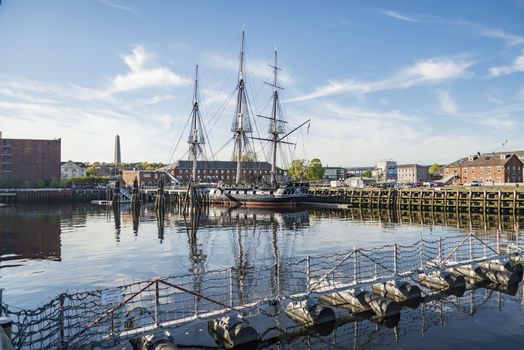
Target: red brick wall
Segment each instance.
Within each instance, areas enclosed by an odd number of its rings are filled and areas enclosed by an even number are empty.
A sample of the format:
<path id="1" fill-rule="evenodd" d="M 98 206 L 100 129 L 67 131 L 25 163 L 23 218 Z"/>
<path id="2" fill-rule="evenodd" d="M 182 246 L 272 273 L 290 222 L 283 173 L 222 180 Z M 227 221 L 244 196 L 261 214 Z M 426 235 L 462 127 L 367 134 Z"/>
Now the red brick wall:
<path id="1" fill-rule="evenodd" d="M 56 179 L 60 179 L 61 143 L 61 139 L 53 140 L 36 140 L 14 139 L 6 139 L 10 146 L 11 160 L 11 174 L 17 177 L 22 182 L 27 180 L 33 183 L 39 179 L 47 180 Z"/>

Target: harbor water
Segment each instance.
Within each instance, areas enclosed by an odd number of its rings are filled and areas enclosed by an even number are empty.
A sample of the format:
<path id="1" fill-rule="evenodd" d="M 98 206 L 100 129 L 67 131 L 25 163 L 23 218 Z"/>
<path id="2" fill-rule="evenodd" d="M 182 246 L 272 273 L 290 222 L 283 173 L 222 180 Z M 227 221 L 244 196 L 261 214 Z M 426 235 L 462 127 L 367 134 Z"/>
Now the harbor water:
<path id="1" fill-rule="evenodd" d="M 15 206 L 0 208 L 0 288 L 4 288 L 2 301 L 16 308 L 32 308 L 42 304 L 60 293 L 105 288 L 159 276 L 198 274 L 217 269 L 274 264 L 275 259 L 326 256 L 354 248 L 372 248 L 394 243 L 409 244 L 420 239 L 467 235 L 472 232 L 480 236 L 501 235 L 511 240 L 523 234 L 524 217 L 513 216 L 377 210 L 300 208 L 290 211 L 213 207 L 207 208 L 196 218 L 173 211 L 167 212 L 163 222 L 157 221 L 153 207 L 142 207 L 139 215 L 133 215 L 129 207 L 123 206 L 118 213 L 103 206 L 80 204 L 64 206 Z M 512 295 L 484 290 L 467 291 L 463 297 L 443 300 L 440 309 L 405 310 L 398 327 L 392 328 L 365 320 L 342 325 L 326 336 L 308 334 L 277 345 L 286 348 L 387 348 L 394 345 L 400 349 L 452 347 L 460 344 L 460 348 L 491 348 L 494 343 L 507 348 L 519 348 L 519 332 L 524 326 L 521 288 Z"/>

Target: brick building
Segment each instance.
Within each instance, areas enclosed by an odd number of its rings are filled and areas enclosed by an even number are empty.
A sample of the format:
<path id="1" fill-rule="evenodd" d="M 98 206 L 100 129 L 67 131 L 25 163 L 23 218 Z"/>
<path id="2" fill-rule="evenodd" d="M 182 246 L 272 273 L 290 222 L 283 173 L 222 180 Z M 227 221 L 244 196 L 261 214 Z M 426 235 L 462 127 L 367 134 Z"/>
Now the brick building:
<path id="1" fill-rule="evenodd" d="M 47 180 L 56 179 L 60 179 L 61 153 L 61 139 L 47 140 L 17 139 L 9 139 L 3 138 L 0 131 L 0 175 L 10 175 L 16 178 L 20 184 L 25 181 L 29 181 L 33 184 L 39 179 Z"/>
<path id="2" fill-rule="evenodd" d="M 136 177 L 140 186 L 157 186 L 159 179 L 165 175 L 162 171 L 148 170 L 122 170 L 122 179 L 124 183 L 128 186 L 132 186 L 135 178 Z M 170 181 L 164 177 L 165 182 Z"/>
<path id="3" fill-rule="evenodd" d="M 431 179 L 429 172 L 429 166 L 420 165 L 416 164 L 403 164 L 397 166 L 397 183 L 406 183 L 415 184 L 421 181 L 427 181 Z"/>
<path id="4" fill-rule="evenodd" d="M 455 177 L 454 183 L 462 185 L 469 184 L 473 181 L 479 181 L 484 184 L 492 184 L 499 185 L 507 183 L 518 183 L 523 181 L 523 162 L 514 154 L 501 154 L 479 155 L 477 154 L 457 161 L 447 165 L 444 169 L 443 179 Z"/>
<path id="5" fill-rule="evenodd" d="M 236 161 L 197 161 L 197 181 L 212 182 L 234 183 L 236 175 Z M 271 164 L 267 162 L 242 162 L 241 178 L 241 182 L 253 183 L 262 181 L 266 182 L 270 182 Z M 169 172 L 178 180 L 183 183 L 189 182 L 191 176 L 192 166 L 192 161 L 182 160 L 169 167 Z M 286 172 L 282 169 L 277 167 L 277 180 L 281 181 L 285 180 Z"/>

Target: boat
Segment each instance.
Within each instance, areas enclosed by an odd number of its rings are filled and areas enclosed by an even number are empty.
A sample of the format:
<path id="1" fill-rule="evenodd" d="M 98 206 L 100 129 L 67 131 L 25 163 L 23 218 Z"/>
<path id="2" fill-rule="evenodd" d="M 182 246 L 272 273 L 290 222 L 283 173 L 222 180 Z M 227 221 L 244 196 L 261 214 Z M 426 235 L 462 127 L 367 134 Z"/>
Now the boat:
<path id="1" fill-rule="evenodd" d="M 268 138 L 249 137 L 252 130 L 247 103 L 248 99 L 246 93 L 244 75 L 244 32 L 242 32 L 239 70 L 237 88 L 237 101 L 234 118 L 231 130 L 234 134 L 234 157 L 236 164 L 235 186 L 227 188 L 217 186 L 209 191 L 209 203 L 255 208 L 292 208 L 309 196 L 309 184 L 304 182 L 289 182 L 279 185 L 277 181 L 277 149 L 280 144 L 293 144 L 285 140 L 289 135 L 310 122 L 310 119 L 288 132 L 286 130 L 287 122 L 280 117 L 281 111 L 279 100 L 278 72 L 280 69 L 277 64 L 277 50 L 274 51 L 274 64 L 270 65 L 273 69 L 273 83 L 266 83 L 273 88 L 271 116 L 257 116 L 269 120 Z M 271 143 L 271 158 L 270 187 L 262 188 L 241 185 L 242 159 L 245 154 L 254 153 L 249 143 L 254 139 Z"/>

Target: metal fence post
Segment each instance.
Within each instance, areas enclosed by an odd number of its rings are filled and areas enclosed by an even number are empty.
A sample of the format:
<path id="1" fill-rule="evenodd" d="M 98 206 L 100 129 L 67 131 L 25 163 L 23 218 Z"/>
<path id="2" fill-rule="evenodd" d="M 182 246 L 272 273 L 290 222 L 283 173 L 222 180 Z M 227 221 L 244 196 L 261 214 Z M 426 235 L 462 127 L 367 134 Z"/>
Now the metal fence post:
<path id="1" fill-rule="evenodd" d="M 438 248 L 438 261 L 439 267 L 442 263 L 443 258 L 442 243 L 442 237 L 439 237 Z"/>
<path id="2" fill-rule="evenodd" d="M 155 284 L 155 321 L 157 325 L 158 326 L 160 322 L 159 317 L 159 281 L 160 280 L 156 279 Z"/>
<path id="3" fill-rule="evenodd" d="M 63 348 L 65 347 L 65 343 L 64 316 L 64 311 L 65 297 L 63 292 L 59 296 L 59 308 L 60 306 L 59 315 L 59 325 L 60 327 L 59 336 L 61 347 Z"/>
<path id="4" fill-rule="evenodd" d="M 233 267 L 230 267 L 229 270 L 229 304 L 230 308 L 233 308 Z"/>
<path id="5" fill-rule="evenodd" d="M 420 266 L 420 270 L 423 270 L 424 264 L 423 257 L 424 255 L 423 250 L 424 252 L 423 237 L 422 231 L 420 234 L 419 251 Z"/>
<path id="6" fill-rule="evenodd" d="M 500 255 L 500 230 L 497 230 L 496 239 L 496 250 L 498 255 Z"/>
<path id="7" fill-rule="evenodd" d="M 393 248 L 394 258 L 393 265 L 393 269 L 394 275 L 397 275 L 398 273 L 398 246 L 396 242 L 395 241 Z"/>
<path id="8" fill-rule="evenodd" d="M 306 258 L 306 292 L 308 289 L 310 284 L 311 272 L 311 257 L 308 255 Z"/>
<path id="9" fill-rule="evenodd" d="M 2 312 L 4 312 L 3 306 L 2 302 L 3 304 L 3 298 L 2 296 L 4 288 L 0 288 L 0 317 L 2 317 L 4 313 Z"/>
<path id="10" fill-rule="evenodd" d="M 358 280 L 358 272 L 357 268 L 358 262 L 358 256 L 357 258 L 358 251 L 356 247 L 357 246 L 354 246 L 353 251 L 354 258 L 353 260 L 353 264 L 354 284 L 357 284 Z"/>
<path id="11" fill-rule="evenodd" d="M 472 233 L 470 233 L 469 238 L 469 259 L 472 260 L 473 258 L 473 240 Z"/>

